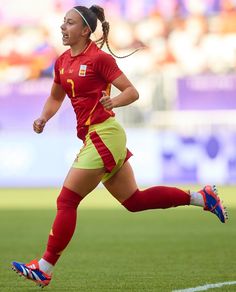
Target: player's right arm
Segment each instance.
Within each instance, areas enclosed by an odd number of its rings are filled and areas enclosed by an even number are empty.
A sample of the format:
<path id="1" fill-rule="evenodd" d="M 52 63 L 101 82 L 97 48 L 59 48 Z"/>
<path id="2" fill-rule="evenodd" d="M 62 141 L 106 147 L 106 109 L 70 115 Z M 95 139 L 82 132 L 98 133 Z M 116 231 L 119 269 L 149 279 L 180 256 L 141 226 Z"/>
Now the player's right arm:
<path id="1" fill-rule="evenodd" d="M 44 127 L 48 120 L 54 116 L 59 109 L 64 99 L 66 94 L 64 90 L 61 85 L 54 82 L 52 86 L 50 95 L 47 99 L 40 117 L 34 121 L 33 126 L 33 128 L 36 133 L 40 133 L 43 131 Z"/>

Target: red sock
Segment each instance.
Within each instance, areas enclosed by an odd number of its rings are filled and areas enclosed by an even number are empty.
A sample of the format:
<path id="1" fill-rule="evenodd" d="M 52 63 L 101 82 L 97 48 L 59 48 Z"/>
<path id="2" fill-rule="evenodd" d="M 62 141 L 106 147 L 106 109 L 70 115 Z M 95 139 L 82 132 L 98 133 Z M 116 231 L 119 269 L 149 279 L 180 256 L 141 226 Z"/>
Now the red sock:
<path id="1" fill-rule="evenodd" d="M 190 205 L 190 195 L 186 192 L 177 188 L 171 187 L 159 186 L 155 186 L 142 191 L 138 190 L 129 198 L 121 204 L 131 212 L 136 212 L 149 209 L 155 209 L 162 208 L 162 209 L 184 205 Z"/>
<path id="2" fill-rule="evenodd" d="M 77 211 L 77 207 L 82 199 L 82 197 L 76 193 L 70 190 L 65 187 L 63 187 L 59 196 L 57 200 L 57 214 L 52 227 L 48 240 L 47 249 L 43 256 L 44 259 L 53 265 L 57 262 L 62 252 L 66 247 L 70 241 L 73 235 L 76 225 Z"/>

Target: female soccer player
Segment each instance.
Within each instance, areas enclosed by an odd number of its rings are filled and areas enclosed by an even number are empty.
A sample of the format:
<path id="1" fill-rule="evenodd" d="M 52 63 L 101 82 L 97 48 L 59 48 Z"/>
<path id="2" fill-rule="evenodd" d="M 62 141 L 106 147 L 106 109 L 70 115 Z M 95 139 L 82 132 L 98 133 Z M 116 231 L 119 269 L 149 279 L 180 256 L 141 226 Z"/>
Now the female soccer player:
<path id="1" fill-rule="evenodd" d="M 43 287 L 50 283 L 53 267 L 72 238 L 76 224 L 77 208 L 82 199 L 86 197 L 101 181 L 107 190 L 129 211 L 134 212 L 150 209 L 167 208 L 185 205 L 192 205 L 201 206 L 206 210 L 216 214 L 223 224 L 228 216 L 219 198 L 215 187 L 207 186 L 197 192 L 187 192 L 173 187 L 157 186 L 140 191 L 135 180 L 133 172 L 128 160 L 132 154 L 126 147 L 126 136 L 123 129 L 114 117 L 113 108 L 125 106 L 137 100 L 139 95 L 136 89 L 117 65 L 114 58 L 100 49 L 106 43 L 109 50 L 112 54 L 108 43 L 109 23 L 105 20 L 104 11 L 99 5 L 88 8 L 81 6 L 77 6 L 67 12 L 61 27 L 63 44 L 70 47 L 57 60 L 55 64 L 55 76 L 50 95 L 45 104 L 41 116 L 33 123 L 33 128 L 36 133 L 41 133 L 49 119 L 53 117 L 60 107 L 66 95 L 70 98 L 77 120 L 77 136 L 83 140 L 84 144 L 69 171 L 57 200 L 57 214 L 50 233 L 46 250 L 40 260 L 34 260 L 27 264 L 13 262 L 12 267 L 19 274 Z M 99 47 L 89 38 L 97 26 L 97 19 L 101 22 L 103 30 L 103 37 L 98 40 Z M 111 84 L 121 91 L 117 96 L 110 98 L 110 92 Z"/>

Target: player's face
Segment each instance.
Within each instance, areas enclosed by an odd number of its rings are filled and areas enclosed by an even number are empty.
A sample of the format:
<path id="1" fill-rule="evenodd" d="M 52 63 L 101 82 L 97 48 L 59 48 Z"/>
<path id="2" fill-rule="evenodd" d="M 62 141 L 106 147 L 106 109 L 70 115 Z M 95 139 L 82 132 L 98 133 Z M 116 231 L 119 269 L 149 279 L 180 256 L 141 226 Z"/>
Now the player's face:
<path id="1" fill-rule="evenodd" d="M 88 33 L 88 29 L 87 26 L 84 26 L 83 21 L 80 15 L 73 9 L 69 11 L 68 11 L 65 16 L 64 18 L 64 22 L 61 26 L 62 38 L 63 45 L 67 45 L 71 46 L 75 45 L 79 42 L 82 37 L 86 37 Z"/>

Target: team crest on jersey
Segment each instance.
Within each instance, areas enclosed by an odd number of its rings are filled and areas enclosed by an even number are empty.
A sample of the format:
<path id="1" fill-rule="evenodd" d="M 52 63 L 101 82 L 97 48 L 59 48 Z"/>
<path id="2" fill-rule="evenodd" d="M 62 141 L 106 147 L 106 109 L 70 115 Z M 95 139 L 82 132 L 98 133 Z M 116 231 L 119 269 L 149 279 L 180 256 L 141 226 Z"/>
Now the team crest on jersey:
<path id="1" fill-rule="evenodd" d="M 81 77 L 86 76 L 87 65 L 80 65 L 79 76 L 83 76 Z"/>
<path id="2" fill-rule="evenodd" d="M 61 76 L 62 75 L 64 74 L 64 68 L 61 68 L 59 71 Z"/>

